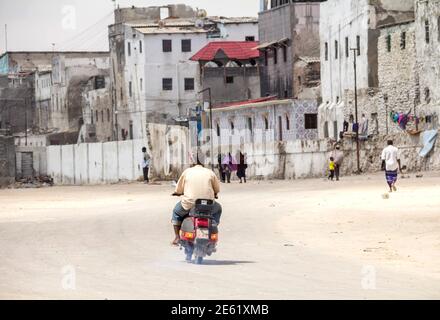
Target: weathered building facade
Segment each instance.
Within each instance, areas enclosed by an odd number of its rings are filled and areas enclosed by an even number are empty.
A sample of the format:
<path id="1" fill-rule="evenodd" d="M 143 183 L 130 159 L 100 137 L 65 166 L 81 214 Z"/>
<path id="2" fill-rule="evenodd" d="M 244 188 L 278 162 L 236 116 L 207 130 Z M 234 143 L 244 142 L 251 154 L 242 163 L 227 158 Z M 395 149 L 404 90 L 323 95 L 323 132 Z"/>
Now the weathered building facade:
<path id="1" fill-rule="evenodd" d="M 422 115 L 426 115 L 432 118 L 430 125 L 436 128 L 440 125 L 440 33 L 440 2 L 436 0 L 425 1 L 417 0 L 415 10 L 415 23 L 416 45 L 417 65 L 419 85 L 420 104 L 417 108 L 417 112 Z"/>
<path id="2" fill-rule="evenodd" d="M 300 66 L 294 67 L 295 63 L 302 57 L 311 57 L 318 59 L 320 54 L 319 35 L 320 5 L 320 1 L 302 1 L 278 0 L 269 2 L 262 0 L 261 9 L 262 10 L 259 14 L 259 33 L 260 43 L 259 48 L 262 52 L 262 59 L 264 68 L 261 69 L 261 90 L 263 95 L 275 95 L 281 98 L 290 98 L 301 99 L 301 95 L 303 86 L 303 80 L 299 80 L 302 74 Z"/>
<path id="3" fill-rule="evenodd" d="M 15 150 L 14 139 L 9 136 L 5 136 L 0 134 L 0 187 L 8 185 L 15 181 Z"/>
<path id="4" fill-rule="evenodd" d="M 201 89 L 199 63 L 189 60 L 193 55 L 211 41 L 229 40 L 234 41 L 258 40 L 257 20 L 252 18 L 239 18 L 207 17 L 205 10 L 196 10 L 184 5 L 170 5 L 165 7 L 131 8 L 119 9 L 115 11 L 115 24 L 109 27 L 109 33 L 112 87 L 111 88 L 115 119 L 115 139 L 133 139 L 146 137 L 146 122 L 173 122 L 174 117 L 187 115 L 190 108 L 194 108 L 201 95 L 197 94 Z"/>
<path id="5" fill-rule="evenodd" d="M 321 48 L 321 74 L 323 102 L 319 109 L 319 126 L 320 138 L 333 138 L 337 140 L 343 128 L 344 120 L 352 124 L 355 120 L 354 81 L 354 54 L 356 59 L 358 99 L 358 122 L 363 113 L 371 123 L 375 123 L 378 113 L 377 106 L 379 98 L 379 78 L 378 43 L 380 36 L 380 26 L 410 21 L 414 19 L 414 0 L 397 1 L 389 0 L 378 1 L 372 0 L 330 0 L 321 4 L 320 34 Z M 376 131 L 383 129 L 370 126 L 369 130 Z"/>
<path id="6" fill-rule="evenodd" d="M 215 144 L 224 146 L 251 143 L 259 143 L 317 139 L 317 102 L 314 100 L 276 100 L 276 97 L 268 97 L 235 104 L 227 104 L 213 109 L 213 125 L 217 135 Z"/>
<path id="7" fill-rule="evenodd" d="M 90 78 L 84 89 L 82 94 L 83 104 L 82 113 L 83 111 L 82 120 L 83 122 L 78 141 L 79 143 L 88 142 L 103 142 L 112 140 L 113 128 L 113 122 L 111 96 L 109 88 L 110 82 L 110 78 L 108 74 Z"/>
<path id="8" fill-rule="evenodd" d="M 51 127 L 50 122 L 51 124 L 52 96 L 51 94 L 52 90 L 52 78 L 51 67 L 50 70 L 41 70 L 35 72 L 35 110 L 34 125 L 37 129 L 39 131 L 45 132 Z"/>
<path id="9" fill-rule="evenodd" d="M 401 23 L 388 25 L 381 28 L 378 43 L 378 72 L 379 90 L 377 102 L 377 113 L 376 117 L 378 122 L 379 134 L 394 134 L 402 131 L 401 127 L 393 119 L 393 115 L 397 113 L 401 113 L 414 115 L 415 108 L 419 103 L 419 90 L 416 51 L 416 42 L 414 21 L 409 21 Z M 417 127 L 415 121 L 410 121 L 406 127 L 414 131 Z"/>
<path id="10" fill-rule="evenodd" d="M 83 105 L 82 94 L 86 88 L 89 80 L 94 77 L 102 75 L 108 74 L 109 64 L 109 56 L 108 52 L 102 52 L 94 53 L 83 53 L 73 56 L 58 55 L 54 57 L 52 69 L 52 94 L 51 128 L 59 132 L 79 132 L 84 121 L 82 120 L 83 110 Z"/>
<path id="11" fill-rule="evenodd" d="M 8 75 L 0 75 L 0 130 L 4 130 L 10 134 L 14 134 L 20 132 L 24 132 L 32 129 L 33 125 L 34 111 L 34 74 L 29 72 L 21 72 Z"/>
<path id="12" fill-rule="evenodd" d="M 260 69 L 259 62 L 260 52 L 254 48 L 258 45 L 258 42 L 249 41 L 245 42 L 236 42 L 232 41 L 224 42 L 210 42 L 190 59 L 199 62 L 200 66 L 201 87 L 204 92 L 204 101 L 209 101 L 214 105 L 260 98 Z"/>
<path id="13" fill-rule="evenodd" d="M 109 56 L 108 52 L 7 52 L 0 57 L 0 118 L 0 128 L 9 130 L 12 135 L 27 131 L 25 136 L 35 134 L 54 134 L 53 142 L 57 144 L 72 141 L 70 137 L 79 132 L 82 114 L 82 104 L 81 93 L 90 77 L 104 73 L 108 73 L 109 65 L 108 64 Z"/>

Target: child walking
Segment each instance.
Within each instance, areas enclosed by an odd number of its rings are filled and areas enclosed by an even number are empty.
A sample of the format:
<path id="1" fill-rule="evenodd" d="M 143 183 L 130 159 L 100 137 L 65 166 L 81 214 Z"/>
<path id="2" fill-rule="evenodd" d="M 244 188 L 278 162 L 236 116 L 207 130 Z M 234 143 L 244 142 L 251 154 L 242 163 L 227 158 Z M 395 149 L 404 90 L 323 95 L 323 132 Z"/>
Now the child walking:
<path id="1" fill-rule="evenodd" d="M 336 164 L 335 166 L 334 158 L 332 157 L 330 157 L 329 168 L 330 174 L 328 178 L 330 181 L 330 178 L 333 182 L 335 174 L 335 170 Z"/>

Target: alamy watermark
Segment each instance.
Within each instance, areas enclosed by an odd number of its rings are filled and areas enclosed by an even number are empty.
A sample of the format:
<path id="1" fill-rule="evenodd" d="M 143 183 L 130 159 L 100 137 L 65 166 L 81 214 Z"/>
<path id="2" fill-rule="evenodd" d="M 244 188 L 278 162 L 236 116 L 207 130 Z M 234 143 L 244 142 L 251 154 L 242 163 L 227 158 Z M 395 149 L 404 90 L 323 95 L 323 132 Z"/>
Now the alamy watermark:
<path id="1" fill-rule="evenodd" d="M 64 5 L 61 10 L 62 18 L 61 25 L 63 30 L 76 30 L 77 28 L 77 14 L 75 6 L 71 5 Z"/>
<path id="2" fill-rule="evenodd" d="M 70 265 L 67 265 L 62 268 L 61 273 L 62 277 L 61 280 L 61 285 L 64 290 L 71 291 L 76 290 L 76 270 L 74 266 Z"/>
<path id="3" fill-rule="evenodd" d="M 361 285 L 362 289 L 367 290 L 374 290 L 377 288 L 376 283 L 377 279 L 376 268 L 373 266 L 363 266 L 361 273 Z"/>

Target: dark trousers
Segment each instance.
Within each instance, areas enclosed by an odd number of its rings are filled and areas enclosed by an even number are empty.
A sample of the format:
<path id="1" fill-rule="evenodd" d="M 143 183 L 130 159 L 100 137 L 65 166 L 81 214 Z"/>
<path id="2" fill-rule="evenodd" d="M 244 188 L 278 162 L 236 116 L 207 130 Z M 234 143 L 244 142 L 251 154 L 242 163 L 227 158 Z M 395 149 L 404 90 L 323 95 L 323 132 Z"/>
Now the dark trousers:
<path id="1" fill-rule="evenodd" d="M 225 182 L 226 177 L 225 172 L 221 169 L 219 169 L 220 178 L 221 182 Z"/>
<path id="2" fill-rule="evenodd" d="M 149 175 L 149 167 L 145 167 L 144 169 L 143 167 L 143 171 L 144 181 L 149 182 L 148 173 Z"/>
<path id="3" fill-rule="evenodd" d="M 337 180 L 339 180 L 340 174 L 340 165 L 336 164 L 335 167 L 335 175 Z"/>
<path id="4" fill-rule="evenodd" d="M 231 182 L 231 171 L 227 171 L 225 172 L 226 182 L 229 183 Z"/>
<path id="5" fill-rule="evenodd" d="M 330 170 L 330 174 L 328 178 L 330 181 L 330 179 L 333 180 L 335 175 L 335 170 Z"/>

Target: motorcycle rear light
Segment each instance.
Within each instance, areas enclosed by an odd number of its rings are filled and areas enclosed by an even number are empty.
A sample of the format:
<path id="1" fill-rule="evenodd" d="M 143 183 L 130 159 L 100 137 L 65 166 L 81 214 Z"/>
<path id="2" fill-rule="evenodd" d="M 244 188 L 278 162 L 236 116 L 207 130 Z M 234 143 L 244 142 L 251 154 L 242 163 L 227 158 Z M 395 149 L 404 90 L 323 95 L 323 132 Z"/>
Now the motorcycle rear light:
<path id="1" fill-rule="evenodd" d="M 214 241 L 218 241 L 218 234 L 213 234 L 215 233 L 211 234 L 211 240 Z"/>
<path id="2" fill-rule="evenodd" d="M 207 227 L 205 228 L 209 227 L 209 220 L 207 219 L 197 219 L 196 222 L 197 227 Z"/>
<path id="3" fill-rule="evenodd" d="M 195 234 L 190 232 L 185 232 L 183 235 L 183 237 L 189 239 L 193 239 L 195 236 Z"/>

